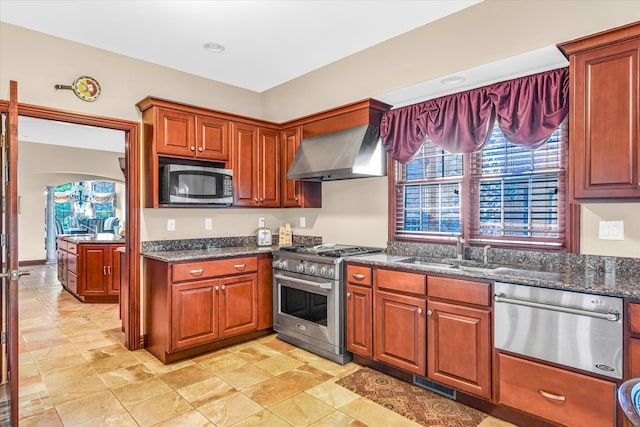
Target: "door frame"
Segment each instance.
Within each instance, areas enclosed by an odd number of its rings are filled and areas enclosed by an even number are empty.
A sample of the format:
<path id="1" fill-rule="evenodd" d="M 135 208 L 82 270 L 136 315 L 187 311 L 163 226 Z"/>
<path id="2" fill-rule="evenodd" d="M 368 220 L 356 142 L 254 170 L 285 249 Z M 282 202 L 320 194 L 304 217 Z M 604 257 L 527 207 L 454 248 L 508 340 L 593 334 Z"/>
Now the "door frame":
<path id="1" fill-rule="evenodd" d="M 141 210 L 140 195 L 141 184 L 140 179 L 141 148 L 140 143 L 140 123 L 121 119 L 78 113 L 37 105 L 18 103 L 18 115 L 22 116 L 104 128 L 125 131 L 125 151 L 126 165 L 125 184 L 127 205 L 126 218 L 127 233 L 125 246 L 127 255 L 128 271 L 128 288 L 129 312 L 127 325 L 125 325 L 125 346 L 130 350 L 136 350 L 144 347 L 141 334 L 140 261 L 140 214 Z M 8 112 L 9 101 L 0 100 L 0 112 Z"/>

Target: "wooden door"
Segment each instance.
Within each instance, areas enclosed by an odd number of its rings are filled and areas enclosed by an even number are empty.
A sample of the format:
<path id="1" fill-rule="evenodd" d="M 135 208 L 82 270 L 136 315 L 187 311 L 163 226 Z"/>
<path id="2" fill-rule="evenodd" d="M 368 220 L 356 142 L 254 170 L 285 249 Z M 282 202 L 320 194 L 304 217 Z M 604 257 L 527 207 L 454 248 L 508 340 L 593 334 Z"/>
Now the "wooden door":
<path id="1" fill-rule="evenodd" d="M 229 156 L 228 152 L 229 138 L 229 121 L 215 117 L 205 116 L 196 116 L 196 123 L 197 130 L 196 141 L 196 158 L 204 160 L 210 160 L 227 161 Z"/>
<path id="2" fill-rule="evenodd" d="M 376 290 L 374 294 L 374 319 L 375 331 L 373 339 L 374 343 L 374 359 L 394 366 L 409 372 L 422 376 L 426 375 L 426 300 L 410 296 Z"/>
<path id="3" fill-rule="evenodd" d="M 195 157 L 196 151 L 195 115 L 171 110 L 158 109 L 158 118 L 157 141 L 156 150 L 158 154 L 163 154 L 184 157 Z"/>
<path id="4" fill-rule="evenodd" d="M 258 315 L 257 274 L 249 274 L 247 275 L 236 276 L 220 280 L 219 320 L 220 334 L 221 338 L 229 336 L 252 331 L 257 329 L 258 325 Z"/>
<path id="5" fill-rule="evenodd" d="M 259 179 L 259 207 L 280 207 L 280 192 L 281 188 L 280 179 L 280 149 L 279 132 L 272 129 L 259 128 L 258 133 L 258 157 L 259 163 L 258 167 Z"/>
<path id="6" fill-rule="evenodd" d="M 473 308 L 441 302 L 428 301 L 428 339 L 427 350 L 428 354 L 427 373 L 429 378 L 437 382 L 489 399 L 491 398 L 491 344 L 490 325 L 491 319 L 489 310 Z"/>
<path id="7" fill-rule="evenodd" d="M 219 336 L 217 319 L 218 295 L 219 284 L 217 280 L 190 282 L 171 285 L 171 317 L 170 321 L 171 335 L 171 350 L 177 350 L 182 349 L 216 340 Z"/>
<path id="8" fill-rule="evenodd" d="M 0 176 L 2 183 L 2 194 L 5 205 L 3 212 L 3 225 L 6 236 L 5 250 L 2 251 L 2 292 L 0 292 L 0 309 L 2 313 L 2 332 L 6 337 L 0 355 L 2 382 L 0 396 L 6 397 L 10 408 L 8 416 L 0 415 L 0 425 L 18 426 L 18 380 L 19 376 L 18 367 L 18 344 L 19 340 L 18 329 L 18 287 L 19 277 L 30 273 L 19 271 L 18 256 L 18 216 L 17 208 L 18 196 L 17 192 L 18 142 L 18 85 L 16 81 L 10 81 L 10 99 L 8 109 L 8 113 L 2 123 L 2 135 L 4 143 L 0 153 Z M 0 402 L 5 399 L 0 397 Z"/>
<path id="9" fill-rule="evenodd" d="M 573 171 L 574 198 L 611 198 L 640 197 L 640 94 L 638 84 L 640 76 L 640 38 L 587 51 L 572 56 L 572 90 L 570 148 L 571 165 L 575 167 Z"/>
<path id="10" fill-rule="evenodd" d="M 257 129 L 255 126 L 238 123 L 232 123 L 233 166 L 234 176 L 234 206 L 248 206 L 257 207 L 259 204 L 258 195 L 259 197 L 258 186 L 259 179 L 258 166 L 258 156 Z"/>
<path id="11" fill-rule="evenodd" d="M 80 285 L 78 290 L 78 294 L 83 296 L 96 295 L 108 295 L 108 278 L 110 277 L 108 272 L 110 253 L 110 248 L 99 245 L 82 245 L 80 252 L 80 257 L 79 272 L 82 276 Z"/>
<path id="12" fill-rule="evenodd" d="M 372 289 L 360 286 L 347 285 L 346 324 L 346 341 L 347 349 L 353 353 L 369 357 L 373 357 L 372 339 L 373 332 L 372 303 Z"/>

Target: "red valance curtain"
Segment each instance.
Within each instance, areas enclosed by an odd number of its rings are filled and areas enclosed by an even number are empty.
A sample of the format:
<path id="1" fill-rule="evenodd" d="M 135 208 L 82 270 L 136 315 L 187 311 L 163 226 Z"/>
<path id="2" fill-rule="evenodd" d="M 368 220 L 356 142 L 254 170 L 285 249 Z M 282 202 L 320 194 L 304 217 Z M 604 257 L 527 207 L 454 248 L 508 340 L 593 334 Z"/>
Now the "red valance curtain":
<path id="1" fill-rule="evenodd" d="M 507 139 L 514 144 L 534 149 L 546 141 L 568 113 L 569 72 L 567 67 L 514 79 L 388 111 L 383 115 L 381 125 L 381 135 L 386 151 L 395 159 L 402 163 L 407 163 L 415 156 L 427 136 L 438 146 L 451 153 L 468 153 L 481 150 L 488 141 L 496 119 Z"/>

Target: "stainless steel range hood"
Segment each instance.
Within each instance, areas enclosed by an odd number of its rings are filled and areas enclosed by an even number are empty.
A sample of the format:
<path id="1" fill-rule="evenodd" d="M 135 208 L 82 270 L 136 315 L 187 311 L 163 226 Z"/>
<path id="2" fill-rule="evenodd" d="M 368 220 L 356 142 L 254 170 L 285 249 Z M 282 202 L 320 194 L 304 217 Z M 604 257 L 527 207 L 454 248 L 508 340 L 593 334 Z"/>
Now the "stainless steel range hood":
<path id="1" fill-rule="evenodd" d="M 287 174 L 288 179 L 315 181 L 323 181 L 385 176 L 387 171 L 386 162 L 386 153 L 382 146 L 379 127 L 372 125 L 364 125 L 356 127 L 303 139 Z"/>

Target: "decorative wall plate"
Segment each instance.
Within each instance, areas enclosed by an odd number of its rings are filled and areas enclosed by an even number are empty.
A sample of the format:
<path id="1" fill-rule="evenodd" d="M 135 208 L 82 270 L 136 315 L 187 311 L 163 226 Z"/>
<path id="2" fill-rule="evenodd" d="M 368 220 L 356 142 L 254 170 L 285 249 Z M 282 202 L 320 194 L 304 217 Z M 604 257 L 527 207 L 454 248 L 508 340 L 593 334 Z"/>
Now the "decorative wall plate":
<path id="1" fill-rule="evenodd" d="M 81 76 L 74 80 L 73 85 L 54 85 L 55 89 L 70 89 L 81 99 L 85 101 L 92 102 L 96 100 L 100 97 L 101 93 L 101 88 L 97 80 L 91 77 L 87 76 Z"/>

